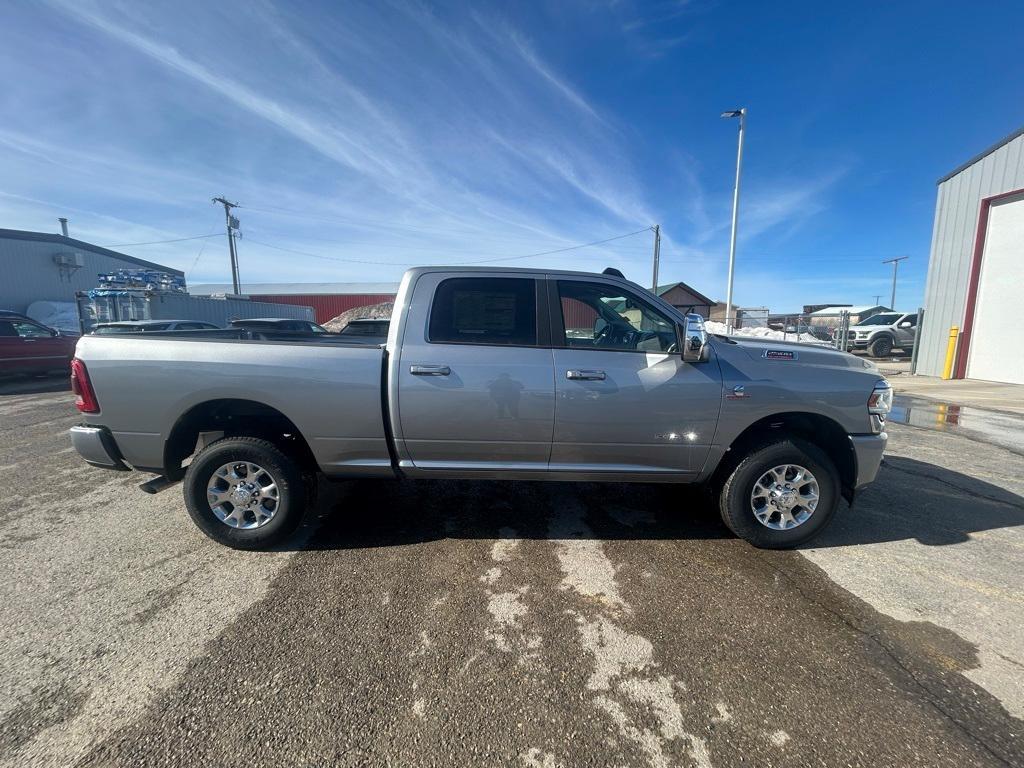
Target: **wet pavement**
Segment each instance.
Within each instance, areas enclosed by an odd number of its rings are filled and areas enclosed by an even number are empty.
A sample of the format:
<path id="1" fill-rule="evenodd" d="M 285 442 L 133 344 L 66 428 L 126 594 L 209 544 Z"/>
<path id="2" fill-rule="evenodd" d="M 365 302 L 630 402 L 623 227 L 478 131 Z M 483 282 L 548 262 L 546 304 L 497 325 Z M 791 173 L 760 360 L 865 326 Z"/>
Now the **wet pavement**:
<path id="1" fill-rule="evenodd" d="M 1002 447 L 1024 457 L 1024 417 L 980 408 L 897 394 L 888 422 L 956 434 L 966 438 Z"/>

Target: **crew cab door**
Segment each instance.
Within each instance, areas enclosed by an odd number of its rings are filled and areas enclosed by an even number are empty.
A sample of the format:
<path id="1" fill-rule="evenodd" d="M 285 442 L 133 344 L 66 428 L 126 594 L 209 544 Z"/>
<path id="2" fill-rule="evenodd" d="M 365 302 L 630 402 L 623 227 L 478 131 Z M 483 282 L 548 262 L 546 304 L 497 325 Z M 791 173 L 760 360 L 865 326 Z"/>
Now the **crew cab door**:
<path id="1" fill-rule="evenodd" d="M 616 283 L 586 278 L 561 279 L 553 277 L 549 280 L 556 397 L 555 420 L 550 470 L 594 475 L 616 473 L 683 478 L 701 470 L 713 437 L 722 401 L 721 378 L 718 362 L 685 363 L 680 356 L 676 322 L 651 301 Z"/>
<path id="2" fill-rule="evenodd" d="M 0 371 L 15 372 L 42 371 L 58 369 L 67 363 L 70 357 L 70 346 L 66 338 L 58 337 L 50 329 L 27 320 L 16 319 L 14 320 L 0 320 Z"/>
<path id="3" fill-rule="evenodd" d="M 916 341 L 917 325 L 917 314 L 910 314 L 901 318 L 895 325 L 895 332 L 897 341 L 897 345 L 904 348 L 913 347 Z"/>
<path id="4" fill-rule="evenodd" d="M 398 389 L 397 406 L 401 435 L 396 435 L 401 466 L 419 469 L 508 470 L 547 471 L 554 414 L 554 391 L 548 321 L 544 312 L 542 276 L 434 273 L 421 274 L 414 286 L 394 371 Z"/>

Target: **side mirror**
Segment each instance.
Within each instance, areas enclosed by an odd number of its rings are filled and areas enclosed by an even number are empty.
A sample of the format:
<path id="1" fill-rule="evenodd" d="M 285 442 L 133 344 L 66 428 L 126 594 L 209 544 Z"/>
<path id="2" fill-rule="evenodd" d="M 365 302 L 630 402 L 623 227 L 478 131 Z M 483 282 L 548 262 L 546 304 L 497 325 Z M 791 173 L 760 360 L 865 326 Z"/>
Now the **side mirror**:
<path id="1" fill-rule="evenodd" d="M 901 328 L 911 328 L 913 324 L 909 321 L 904 321 L 900 323 L 899 323 L 898 327 Z"/>
<path id="2" fill-rule="evenodd" d="M 600 334 L 608 325 L 607 321 L 600 317 L 595 319 L 593 329 L 594 337 L 597 338 Z"/>
<path id="3" fill-rule="evenodd" d="M 698 314 L 691 313 L 686 315 L 686 322 L 682 329 L 682 359 L 686 362 L 695 363 L 705 361 L 707 354 L 708 335 L 705 328 L 703 317 Z"/>
<path id="4" fill-rule="evenodd" d="M 61 336 L 61 333 L 59 329 L 50 329 L 50 332 L 51 336 L 56 337 Z"/>

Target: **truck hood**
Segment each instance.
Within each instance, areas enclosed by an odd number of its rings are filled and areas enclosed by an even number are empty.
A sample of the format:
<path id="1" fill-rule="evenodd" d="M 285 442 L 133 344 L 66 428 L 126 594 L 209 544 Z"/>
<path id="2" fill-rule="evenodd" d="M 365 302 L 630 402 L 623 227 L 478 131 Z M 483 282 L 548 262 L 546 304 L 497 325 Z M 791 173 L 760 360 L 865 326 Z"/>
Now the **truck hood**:
<path id="1" fill-rule="evenodd" d="M 823 367 L 848 369 L 878 373 L 878 369 L 874 362 L 826 346 L 804 343 L 788 342 L 752 337 L 729 337 L 725 340 L 721 337 L 716 337 L 716 342 L 742 351 L 754 361 L 774 365 L 811 365 Z"/>

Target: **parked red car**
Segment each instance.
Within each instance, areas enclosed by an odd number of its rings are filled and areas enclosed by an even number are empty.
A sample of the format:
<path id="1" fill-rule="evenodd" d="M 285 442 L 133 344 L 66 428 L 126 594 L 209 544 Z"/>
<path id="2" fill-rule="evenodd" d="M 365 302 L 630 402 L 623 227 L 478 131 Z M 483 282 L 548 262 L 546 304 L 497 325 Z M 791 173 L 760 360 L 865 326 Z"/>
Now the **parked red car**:
<path id="1" fill-rule="evenodd" d="M 70 361 L 74 355 L 77 338 L 61 335 L 59 331 L 47 327 L 28 318 L 6 313 L 0 316 L 0 374 L 21 373 L 41 373 L 51 371 L 68 373 Z"/>

